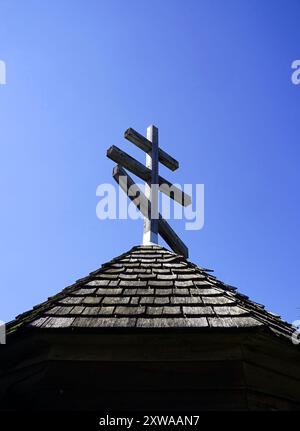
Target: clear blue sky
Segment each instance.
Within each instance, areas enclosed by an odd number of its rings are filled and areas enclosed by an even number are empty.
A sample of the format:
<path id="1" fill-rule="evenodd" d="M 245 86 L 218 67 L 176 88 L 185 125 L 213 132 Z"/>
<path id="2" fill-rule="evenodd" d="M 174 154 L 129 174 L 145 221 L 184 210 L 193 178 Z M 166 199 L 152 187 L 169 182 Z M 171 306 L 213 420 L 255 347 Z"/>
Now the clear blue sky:
<path id="1" fill-rule="evenodd" d="M 106 149 L 113 143 L 143 161 L 143 153 L 122 138 L 125 129 L 131 126 L 142 133 L 152 122 L 160 128 L 160 144 L 181 162 L 180 171 L 167 174 L 170 181 L 205 183 L 205 228 L 199 232 L 184 231 L 182 222 L 176 222 L 176 229 L 190 248 L 190 257 L 193 262 L 214 269 L 217 277 L 238 287 L 240 291 L 291 321 L 300 317 L 299 232 L 300 87 L 291 83 L 291 62 L 300 58 L 300 0 L 138 0 L 59 1 L 55 0 L 0 0 L 0 58 L 7 64 L 7 86 L 0 86 L 0 173 L 1 195 L 0 230 L 0 268 L 1 286 L 0 319 L 6 321 L 37 304 L 98 267 L 104 262 L 140 243 L 142 235 L 142 221 L 99 221 L 94 213 L 98 199 L 95 193 L 97 184 L 111 182 L 112 162 L 105 157 Z"/>

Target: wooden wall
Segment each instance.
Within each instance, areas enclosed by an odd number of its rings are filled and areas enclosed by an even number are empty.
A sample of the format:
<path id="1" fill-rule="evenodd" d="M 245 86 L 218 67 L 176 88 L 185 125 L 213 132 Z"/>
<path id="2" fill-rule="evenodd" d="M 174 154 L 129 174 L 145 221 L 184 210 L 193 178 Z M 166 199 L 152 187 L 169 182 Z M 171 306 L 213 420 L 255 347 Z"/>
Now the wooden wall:
<path id="1" fill-rule="evenodd" d="M 243 333 L 227 334 L 188 333 L 110 334 L 52 334 L 35 336 L 28 335 L 20 339 L 12 340 L 0 354 L 1 373 L 0 378 L 0 394 L 1 408 L 21 408 L 93 410 L 194 410 L 300 410 L 300 370 L 299 351 L 293 346 L 264 334 Z"/>

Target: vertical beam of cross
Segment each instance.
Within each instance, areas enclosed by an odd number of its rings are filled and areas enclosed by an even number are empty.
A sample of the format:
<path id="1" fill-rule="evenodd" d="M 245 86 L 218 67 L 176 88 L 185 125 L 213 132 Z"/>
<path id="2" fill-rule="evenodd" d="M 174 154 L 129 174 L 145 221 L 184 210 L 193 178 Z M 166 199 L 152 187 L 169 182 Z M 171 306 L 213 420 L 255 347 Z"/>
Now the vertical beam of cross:
<path id="1" fill-rule="evenodd" d="M 145 194 L 151 204 L 151 214 L 147 217 L 144 218 L 144 224 L 143 243 L 144 245 L 151 244 L 158 244 L 158 220 L 159 216 L 158 205 L 158 138 L 158 128 L 152 125 L 147 128 L 147 138 L 152 144 L 152 148 L 150 152 L 146 154 L 146 167 L 150 169 L 152 173 L 149 181 L 145 182 Z"/>

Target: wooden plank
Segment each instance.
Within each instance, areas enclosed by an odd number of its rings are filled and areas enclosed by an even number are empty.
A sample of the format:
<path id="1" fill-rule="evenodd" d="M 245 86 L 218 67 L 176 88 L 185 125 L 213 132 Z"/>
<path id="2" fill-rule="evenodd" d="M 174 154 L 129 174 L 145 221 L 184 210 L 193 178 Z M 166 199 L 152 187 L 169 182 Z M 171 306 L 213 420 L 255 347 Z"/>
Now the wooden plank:
<path id="1" fill-rule="evenodd" d="M 151 179 L 151 170 L 146 167 L 135 159 L 122 150 L 115 146 L 111 146 L 107 151 L 107 157 L 114 161 L 142 179 L 142 180 L 147 181 Z M 162 177 L 160 175 L 158 178 L 159 186 L 159 190 L 183 206 L 187 206 L 191 204 L 191 197 Z"/>
<path id="2" fill-rule="evenodd" d="M 174 252 L 182 255 L 186 258 L 188 258 L 188 248 L 178 236 L 165 219 L 164 220 L 160 214 L 159 216 L 158 231 L 161 236 L 171 248 Z"/>
<path id="3" fill-rule="evenodd" d="M 144 217 L 149 217 L 149 204 L 148 200 L 142 190 L 137 186 L 133 180 L 121 166 L 118 165 L 113 168 L 113 177 L 118 184 L 121 188 L 127 195 L 131 201 L 133 201 L 136 206 L 140 210 Z M 129 187 L 132 193 L 129 195 Z"/>
<path id="4" fill-rule="evenodd" d="M 123 190 L 139 209 L 145 217 L 150 216 L 151 212 L 151 204 L 142 191 L 134 182 L 133 180 L 121 166 L 118 165 L 113 168 L 113 177 Z M 188 258 L 188 248 L 178 236 L 172 228 L 163 217 L 159 213 L 158 228 L 158 232 L 174 252 L 184 256 L 186 258 Z M 129 188 L 132 188 L 133 193 L 129 195 L 128 192 Z M 139 197 L 137 200 L 137 194 Z"/>
<path id="5" fill-rule="evenodd" d="M 152 143 L 152 148 L 150 152 L 146 154 L 146 167 L 151 170 L 151 180 L 145 182 L 145 195 L 147 199 L 151 202 L 151 213 L 150 217 L 145 217 L 144 222 L 143 243 L 144 245 L 153 243 L 156 244 L 158 243 L 158 189 L 157 185 L 158 183 L 158 170 L 159 166 L 158 159 L 158 130 L 154 125 L 147 127 L 147 136 L 148 140 Z"/>
<path id="6" fill-rule="evenodd" d="M 140 134 L 133 129 L 129 128 L 124 132 L 124 137 L 139 148 L 148 153 L 152 150 L 152 145 L 151 141 Z M 158 155 L 159 161 L 171 170 L 174 171 L 179 168 L 179 162 L 164 151 L 160 147 Z"/>
<path id="7" fill-rule="evenodd" d="M 285 371 L 283 373 L 279 373 L 274 370 L 260 366 L 260 364 L 253 364 L 246 362 L 244 364 L 244 370 L 246 382 L 253 387 L 258 391 L 263 391 L 269 395 L 273 395 L 279 398 L 284 399 L 294 400 L 299 402 L 300 398 L 300 389 L 299 380 L 292 376 L 288 375 L 288 366 L 285 367 Z"/>

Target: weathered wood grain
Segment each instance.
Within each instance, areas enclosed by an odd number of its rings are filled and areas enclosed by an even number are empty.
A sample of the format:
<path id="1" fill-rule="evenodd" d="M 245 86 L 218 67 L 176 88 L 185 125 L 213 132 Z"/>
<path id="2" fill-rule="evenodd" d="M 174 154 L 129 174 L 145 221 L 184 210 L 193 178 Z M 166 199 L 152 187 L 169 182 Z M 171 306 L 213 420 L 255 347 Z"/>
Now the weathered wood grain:
<path id="1" fill-rule="evenodd" d="M 151 151 L 152 147 L 152 143 L 146 138 L 131 128 L 130 128 L 125 131 L 124 136 L 124 137 L 139 148 L 148 153 Z M 171 170 L 174 171 L 179 168 L 179 162 L 164 151 L 160 148 L 159 147 L 159 152 L 158 156 L 160 162 Z"/>

